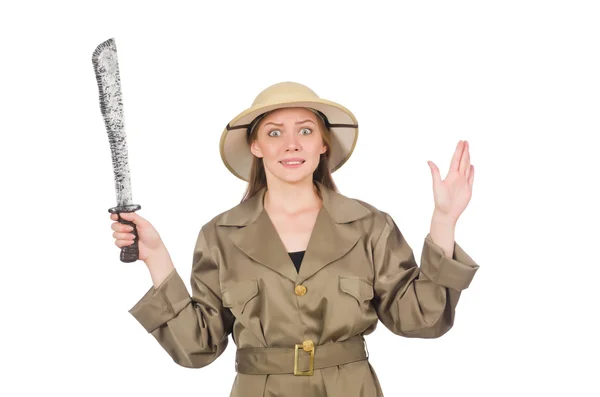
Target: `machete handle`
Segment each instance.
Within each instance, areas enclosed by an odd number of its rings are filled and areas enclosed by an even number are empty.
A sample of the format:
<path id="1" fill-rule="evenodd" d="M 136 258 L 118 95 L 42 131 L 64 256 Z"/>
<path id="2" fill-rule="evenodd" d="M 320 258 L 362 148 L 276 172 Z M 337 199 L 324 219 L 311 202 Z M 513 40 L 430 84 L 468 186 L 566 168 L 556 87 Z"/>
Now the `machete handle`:
<path id="1" fill-rule="evenodd" d="M 134 228 L 130 233 L 134 234 L 134 242 L 129 245 L 121 247 L 120 259 L 122 262 L 129 263 L 137 261 L 139 259 L 138 236 L 137 229 L 135 223 L 131 221 L 128 221 L 120 217 L 120 212 L 134 212 L 142 208 L 141 206 L 136 204 L 131 204 L 129 205 L 113 207 L 108 210 L 111 213 L 115 213 L 118 217 L 118 221 L 122 224 L 130 225 Z"/>

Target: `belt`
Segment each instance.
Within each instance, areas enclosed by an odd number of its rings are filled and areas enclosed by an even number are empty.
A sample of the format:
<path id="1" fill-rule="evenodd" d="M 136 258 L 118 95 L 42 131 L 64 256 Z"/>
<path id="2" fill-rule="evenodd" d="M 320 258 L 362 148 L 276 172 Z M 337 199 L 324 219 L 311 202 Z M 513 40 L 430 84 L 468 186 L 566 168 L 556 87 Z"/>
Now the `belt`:
<path id="1" fill-rule="evenodd" d="M 368 359 L 368 353 L 365 340 L 361 334 L 344 341 L 328 343 L 314 347 L 312 340 L 306 340 L 301 344 L 297 344 L 292 348 L 270 347 L 248 347 L 238 349 L 236 353 L 236 371 L 245 374 L 293 374 L 299 376 L 313 375 L 314 369 L 318 369 L 345 364 L 357 361 Z"/>

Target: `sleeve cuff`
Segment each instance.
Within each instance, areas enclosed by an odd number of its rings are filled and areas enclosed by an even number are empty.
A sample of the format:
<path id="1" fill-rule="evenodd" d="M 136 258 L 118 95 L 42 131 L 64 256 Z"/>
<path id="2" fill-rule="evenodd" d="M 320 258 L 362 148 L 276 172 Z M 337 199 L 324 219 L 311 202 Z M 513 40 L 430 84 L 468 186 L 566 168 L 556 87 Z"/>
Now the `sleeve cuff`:
<path id="1" fill-rule="evenodd" d="M 129 311 L 140 324 L 150 333 L 176 316 L 191 300 L 188 290 L 175 268 L 160 285 L 156 289 L 153 285 L 145 294 Z"/>
<path id="2" fill-rule="evenodd" d="M 423 273 L 435 283 L 442 286 L 454 289 L 459 291 L 468 288 L 475 274 L 480 267 L 455 241 L 452 259 L 446 256 L 441 248 L 432 241 L 430 234 L 427 234 L 422 251 L 421 266 Z"/>

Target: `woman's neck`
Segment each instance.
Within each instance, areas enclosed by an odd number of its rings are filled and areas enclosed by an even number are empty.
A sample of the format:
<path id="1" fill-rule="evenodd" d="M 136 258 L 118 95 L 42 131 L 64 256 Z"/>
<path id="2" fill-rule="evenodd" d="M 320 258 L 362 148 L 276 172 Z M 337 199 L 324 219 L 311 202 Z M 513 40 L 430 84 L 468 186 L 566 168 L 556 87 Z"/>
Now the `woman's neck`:
<path id="1" fill-rule="evenodd" d="M 266 210 L 270 213 L 277 213 L 289 215 L 294 215 L 306 212 L 318 211 L 322 205 L 322 201 L 318 195 L 316 187 L 311 180 L 309 184 L 299 184 L 295 185 L 287 184 L 279 184 L 275 186 L 269 186 L 265 193 L 263 205 Z"/>

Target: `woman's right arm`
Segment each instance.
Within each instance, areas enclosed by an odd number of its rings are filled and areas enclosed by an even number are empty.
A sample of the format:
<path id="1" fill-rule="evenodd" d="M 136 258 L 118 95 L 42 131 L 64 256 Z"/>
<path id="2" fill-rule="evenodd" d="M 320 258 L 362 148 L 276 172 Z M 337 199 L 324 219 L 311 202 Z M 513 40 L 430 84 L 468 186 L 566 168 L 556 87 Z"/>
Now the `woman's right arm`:
<path id="1" fill-rule="evenodd" d="M 211 363 L 223 353 L 228 343 L 228 336 L 231 332 L 234 319 L 229 309 L 223 307 L 221 296 L 218 265 L 211 255 L 203 230 L 199 234 L 195 245 L 191 278 L 192 296 L 174 267 L 166 248 L 161 248 L 162 242 L 142 255 L 142 234 L 147 221 L 135 214 L 140 222 L 136 222 L 139 237 L 140 253 L 150 272 L 154 284 L 129 311 L 146 330 L 151 333 L 163 348 L 177 364 L 190 368 L 201 368 Z"/>

